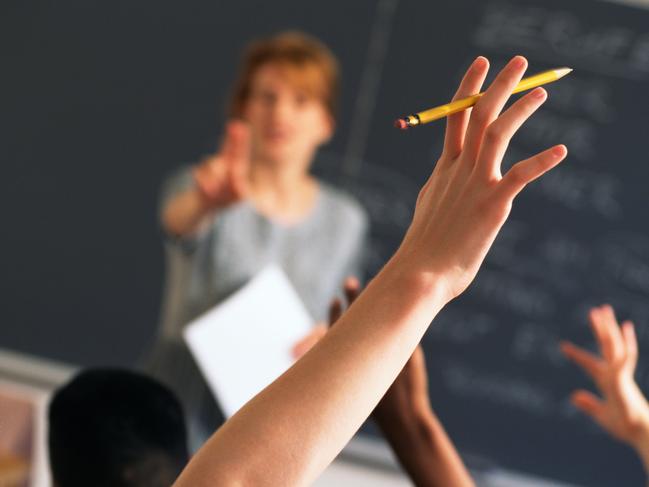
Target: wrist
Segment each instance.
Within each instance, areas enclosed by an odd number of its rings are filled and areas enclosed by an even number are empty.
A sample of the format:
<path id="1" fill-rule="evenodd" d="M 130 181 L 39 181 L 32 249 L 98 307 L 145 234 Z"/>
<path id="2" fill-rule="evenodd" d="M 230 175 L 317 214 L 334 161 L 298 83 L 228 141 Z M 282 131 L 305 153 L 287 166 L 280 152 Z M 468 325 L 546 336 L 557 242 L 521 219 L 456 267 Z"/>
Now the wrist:
<path id="1" fill-rule="evenodd" d="M 422 257 L 410 249 L 405 249 L 399 248 L 385 266 L 393 276 L 397 278 L 405 284 L 410 289 L 416 290 L 420 294 L 429 296 L 445 304 L 452 299 L 448 290 L 448 276 L 442 272 L 432 271 L 426 268 L 422 262 Z"/>
<path id="2" fill-rule="evenodd" d="M 649 417 L 643 419 L 638 426 L 631 445 L 635 449 L 643 464 L 648 477 L 649 475 Z"/>
<path id="3" fill-rule="evenodd" d="M 442 274 L 424 270 L 419 259 L 413 253 L 399 249 L 388 262 L 380 273 L 384 275 L 395 285 L 394 289 L 405 292 L 414 297 L 434 304 L 435 314 L 448 303 L 453 297 L 450 292 L 446 277 Z"/>

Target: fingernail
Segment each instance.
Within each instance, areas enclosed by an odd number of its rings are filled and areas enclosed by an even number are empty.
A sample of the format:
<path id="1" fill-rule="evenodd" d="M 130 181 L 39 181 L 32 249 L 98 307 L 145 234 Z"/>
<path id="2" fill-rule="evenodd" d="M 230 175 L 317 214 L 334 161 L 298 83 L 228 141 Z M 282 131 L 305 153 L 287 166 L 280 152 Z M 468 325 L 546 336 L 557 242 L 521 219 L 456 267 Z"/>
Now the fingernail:
<path id="1" fill-rule="evenodd" d="M 479 56 L 474 60 L 473 67 L 476 68 L 483 68 L 487 65 L 488 61 L 485 57 L 481 56 Z"/>
<path id="2" fill-rule="evenodd" d="M 552 150 L 553 156 L 554 154 L 557 158 L 558 157 L 565 156 L 563 155 L 567 152 L 567 148 L 563 145 L 559 145 Z"/>
<path id="3" fill-rule="evenodd" d="M 515 67 L 520 68 L 524 67 L 525 66 L 527 62 L 525 58 L 521 56 L 516 56 L 513 63 Z"/>
<path id="4" fill-rule="evenodd" d="M 546 94 L 546 91 L 542 88 L 536 88 L 532 93 L 532 97 L 539 99 L 545 98 Z"/>

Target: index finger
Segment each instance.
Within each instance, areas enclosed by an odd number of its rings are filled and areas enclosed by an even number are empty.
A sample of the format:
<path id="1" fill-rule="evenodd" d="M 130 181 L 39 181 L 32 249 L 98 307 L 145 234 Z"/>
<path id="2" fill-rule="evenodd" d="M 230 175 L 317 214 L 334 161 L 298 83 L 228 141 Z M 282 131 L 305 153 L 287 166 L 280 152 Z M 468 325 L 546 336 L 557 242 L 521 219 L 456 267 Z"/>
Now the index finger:
<path id="1" fill-rule="evenodd" d="M 250 133 L 248 128 L 243 121 L 230 121 L 226 128 L 226 135 L 222 151 L 223 155 L 227 162 L 231 164 L 243 165 L 250 159 Z"/>
<path id="2" fill-rule="evenodd" d="M 473 109 L 468 126 L 465 145 L 462 152 L 472 164 L 476 161 L 486 128 L 497 118 L 511 95 L 513 90 L 521 79 L 527 67 L 527 60 L 521 56 L 515 56 L 500 72 Z"/>
<path id="3" fill-rule="evenodd" d="M 451 160 L 457 157 L 462 150 L 467 125 L 472 108 L 465 110 L 447 117 L 447 123 L 443 151 Z M 485 58 L 479 55 L 474 61 L 465 74 L 452 100 L 454 101 L 474 95 L 479 93 L 489 69 L 489 61 Z"/>

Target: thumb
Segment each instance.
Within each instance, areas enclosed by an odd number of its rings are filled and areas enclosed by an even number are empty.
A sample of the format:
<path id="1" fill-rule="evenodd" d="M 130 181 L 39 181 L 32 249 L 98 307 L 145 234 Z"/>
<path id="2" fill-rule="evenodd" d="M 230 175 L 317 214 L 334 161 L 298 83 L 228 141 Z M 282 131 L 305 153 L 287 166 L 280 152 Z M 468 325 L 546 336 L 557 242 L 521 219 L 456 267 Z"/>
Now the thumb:
<path id="1" fill-rule="evenodd" d="M 247 126 L 243 122 L 237 121 L 233 121 L 228 124 L 227 137 L 227 142 L 224 147 L 224 156 L 227 161 L 229 168 L 229 178 L 231 187 L 234 193 L 240 197 L 244 197 L 248 192 L 248 176 L 250 161 L 250 132 Z"/>
<path id="2" fill-rule="evenodd" d="M 599 398 L 590 392 L 583 390 L 578 390 L 572 394 L 571 401 L 575 407 L 590 417 L 598 424 L 602 427 L 604 427 L 605 406 Z"/>

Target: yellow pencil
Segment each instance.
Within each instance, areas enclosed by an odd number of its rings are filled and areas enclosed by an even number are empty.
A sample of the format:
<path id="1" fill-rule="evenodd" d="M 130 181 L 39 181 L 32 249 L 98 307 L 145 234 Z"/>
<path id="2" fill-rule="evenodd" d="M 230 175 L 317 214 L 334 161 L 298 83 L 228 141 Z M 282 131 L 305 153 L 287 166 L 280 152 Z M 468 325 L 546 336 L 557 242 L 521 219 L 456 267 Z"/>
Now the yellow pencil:
<path id="1" fill-rule="evenodd" d="M 478 93 L 478 94 L 437 107 L 433 108 L 399 119 L 394 122 L 394 126 L 403 130 L 411 127 L 428 123 L 462 111 L 475 105 L 480 98 L 485 93 Z M 522 79 L 512 92 L 517 93 L 556 81 L 571 72 L 571 68 L 564 67 L 553 69 Z"/>

